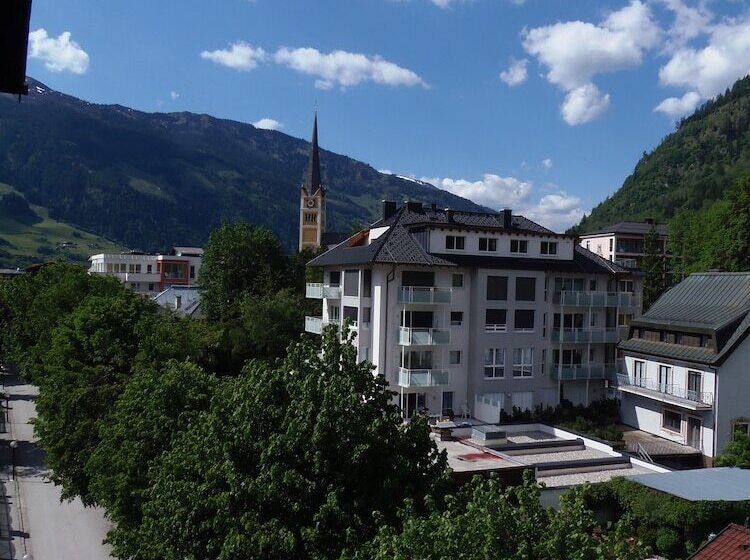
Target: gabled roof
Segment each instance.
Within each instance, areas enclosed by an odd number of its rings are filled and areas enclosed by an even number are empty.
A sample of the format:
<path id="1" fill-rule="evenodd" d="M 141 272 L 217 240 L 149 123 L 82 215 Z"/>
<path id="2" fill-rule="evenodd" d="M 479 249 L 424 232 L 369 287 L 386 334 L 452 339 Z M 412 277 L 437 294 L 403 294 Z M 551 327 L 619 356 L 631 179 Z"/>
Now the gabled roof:
<path id="1" fill-rule="evenodd" d="M 590 235 L 619 234 L 646 235 L 651 230 L 652 224 L 646 222 L 624 221 L 597 230 L 581 234 L 582 238 Z M 654 224 L 658 234 L 662 236 L 668 235 L 667 226 L 662 224 Z"/>
<path id="2" fill-rule="evenodd" d="M 732 523 L 692 555 L 688 560 L 746 560 L 750 559 L 750 529 L 736 524 Z"/>
<path id="3" fill-rule="evenodd" d="M 557 259 L 534 259 L 519 257 L 501 257 L 434 253 L 428 252 L 423 241 L 428 229 L 447 228 L 458 230 L 483 230 L 495 232 L 510 231 L 517 233 L 538 234 L 549 236 L 568 237 L 554 232 L 522 216 L 512 215 L 510 229 L 503 227 L 502 214 L 469 212 L 438 209 L 431 206 L 419 207 L 406 205 L 386 219 L 380 220 L 371 225 L 369 229 L 352 236 L 345 242 L 333 248 L 309 262 L 309 266 L 335 266 L 382 263 L 391 264 L 456 267 L 461 266 L 473 266 L 487 268 L 531 270 L 552 270 L 564 272 L 580 272 L 614 274 L 626 274 L 627 270 L 577 245 L 574 252 L 574 259 L 569 261 Z M 388 227 L 384 233 L 367 244 L 357 244 L 357 240 L 365 238 L 366 232 Z"/>

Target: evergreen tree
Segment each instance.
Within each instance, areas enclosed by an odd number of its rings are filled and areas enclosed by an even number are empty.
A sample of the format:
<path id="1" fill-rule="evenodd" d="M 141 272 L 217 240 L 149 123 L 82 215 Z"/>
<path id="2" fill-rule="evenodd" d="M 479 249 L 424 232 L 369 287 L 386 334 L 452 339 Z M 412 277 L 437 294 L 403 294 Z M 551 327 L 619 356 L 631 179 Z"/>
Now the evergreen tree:
<path id="1" fill-rule="evenodd" d="M 643 310 L 646 311 L 658 298 L 666 290 L 665 273 L 665 261 L 663 253 L 663 248 L 660 243 L 656 229 L 654 224 L 644 238 L 644 256 L 641 261 L 641 268 L 645 274 L 643 281 Z"/>

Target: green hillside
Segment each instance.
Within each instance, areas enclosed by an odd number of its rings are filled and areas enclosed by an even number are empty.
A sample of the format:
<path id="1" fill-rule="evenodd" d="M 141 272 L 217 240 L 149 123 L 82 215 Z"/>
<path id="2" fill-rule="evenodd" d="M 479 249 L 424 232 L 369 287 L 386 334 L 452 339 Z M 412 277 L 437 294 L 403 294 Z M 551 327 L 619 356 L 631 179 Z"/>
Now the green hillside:
<path id="1" fill-rule="evenodd" d="M 584 218 L 574 231 L 582 233 L 625 220 L 641 220 L 648 217 L 664 222 L 671 218 L 680 210 L 701 210 L 720 198 L 741 177 L 750 173 L 750 75 L 735 83 L 731 90 L 702 106 L 691 116 L 682 120 L 676 131 L 668 136 L 651 153 L 645 153 L 620 189 L 593 209 L 590 216 Z"/>
<path id="2" fill-rule="evenodd" d="M 0 267 L 23 267 L 34 262 L 62 258 L 83 264 L 91 254 L 102 252 L 119 252 L 122 247 L 102 237 L 92 234 L 74 226 L 49 218 L 47 210 L 41 206 L 28 204 L 19 192 L 8 185 L 0 183 Z"/>

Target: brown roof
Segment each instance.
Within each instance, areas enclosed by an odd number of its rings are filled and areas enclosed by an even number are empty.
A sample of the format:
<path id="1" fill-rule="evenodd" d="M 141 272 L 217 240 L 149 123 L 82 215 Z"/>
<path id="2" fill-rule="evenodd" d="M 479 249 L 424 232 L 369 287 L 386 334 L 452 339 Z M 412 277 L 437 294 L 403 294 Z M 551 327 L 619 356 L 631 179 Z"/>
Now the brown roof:
<path id="1" fill-rule="evenodd" d="M 688 560 L 750 560 L 750 529 L 736 524 L 729 524 L 721 533 L 711 540 L 694 554 Z"/>

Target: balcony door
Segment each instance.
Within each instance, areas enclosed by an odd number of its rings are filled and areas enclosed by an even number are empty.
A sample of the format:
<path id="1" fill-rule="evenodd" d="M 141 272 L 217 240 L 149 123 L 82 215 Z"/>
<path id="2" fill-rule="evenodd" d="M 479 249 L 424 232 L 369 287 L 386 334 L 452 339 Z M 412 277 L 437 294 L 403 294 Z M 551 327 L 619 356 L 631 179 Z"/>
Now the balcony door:
<path id="1" fill-rule="evenodd" d="M 658 379 L 659 391 L 663 393 L 667 393 L 671 392 L 672 386 L 672 368 L 668 366 L 660 365 L 658 372 Z"/>
<path id="2" fill-rule="evenodd" d="M 702 421 L 698 418 L 692 417 L 688 417 L 687 428 L 688 426 L 687 437 L 687 444 L 691 447 L 695 449 L 701 450 L 702 443 L 701 439 L 702 425 Z"/>
<path id="3" fill-rule="evenodd" d="M 422 393 L 409 393 L 404 396 L 403 411 L 406 418 L 410 418 L 419 412 L 426 412 L 426 393 L 420 392 Z"/>
<path id="4" fill-rule="evenodd" d="M 693 371 L 688 371 L 688 399 L 695 401 L 700 401 L 702 390 L 702 376 L 701 372 Z"/>

